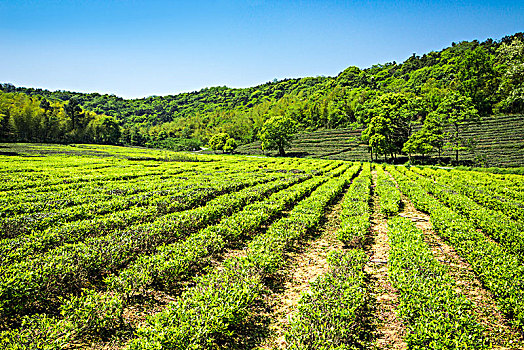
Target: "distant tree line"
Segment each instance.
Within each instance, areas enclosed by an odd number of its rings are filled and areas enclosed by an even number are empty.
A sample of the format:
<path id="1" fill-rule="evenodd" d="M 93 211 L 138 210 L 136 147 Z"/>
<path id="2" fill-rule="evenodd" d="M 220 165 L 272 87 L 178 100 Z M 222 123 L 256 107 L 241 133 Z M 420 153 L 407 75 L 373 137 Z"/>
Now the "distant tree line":
<path id="1" fill-rule="evenodd" d="M 465 127 L 473 122 L 482 122 L 482 117 L 493 114 L 524 114 L 524 47 L 523 32 L 496 40 L 453 43 L 450 47 L 418 56 L 414 54 L 402 63 L 391 62 L 364 69 L 349 67 L 337 76 L 281 80 L 243 89 L 220 87 L 207 88 L 196 92 L 127 100 L 113 95 L 88 94 L 17 87 L 10 84 L 0 84 L 1 95 L 0 118 L 2 138 L 14 140 L 42 140 L 46 142 L 102 142 L 176 149 L 197 149 L 202 145 L 208 144 L 214 135 L 225 134 L 238 145 L 260 140 L 268 147 L 274 146 L 267 138 L 267 121 L 280 117 L 292 120 L 293 128 L 299 131 L 310 131 L 320 128 L 354 127 L 363 129 L 362 137 L 367 143 L 373 157 L 395 158 L 399 154 L 423 154 L 440 153 L 444 147 L 453 148 L 458 159 L 459 151 L 470 147 L 474 140 L 464 138 Z M 47 122 L 54 125 L 45 133 L 42 128 Z M 117 138 L 115 122 L 121 135 Z M 47 102 L 53 109 L 44 108 Z M 10 104 L 18 107 L 4 107 Z"/>
<path id="2" fill-rule="evenodd" d="M 121 128 L 115 118 L 110 116 L 97 114 L 90 111 L 83 110 L 76 99 L 72 97 L 67 103 L 50 101 L 43 97 L 35 97 L 17 93 L 0 93 L 0 141 L 59 143 L 82 143 L 119 144 L 121 137 Z"/>

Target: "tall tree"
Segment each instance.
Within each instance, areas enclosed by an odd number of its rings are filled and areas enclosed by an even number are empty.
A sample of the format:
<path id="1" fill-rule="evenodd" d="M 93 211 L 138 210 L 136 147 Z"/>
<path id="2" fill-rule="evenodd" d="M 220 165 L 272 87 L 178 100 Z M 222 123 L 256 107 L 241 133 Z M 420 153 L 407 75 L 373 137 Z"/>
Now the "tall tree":
<path id="1" fill-rule="evenodd" d="M 457 92 L 452 92 L 442 102 L 437 109 L 436 113 L 443 122 L 449 128 L 447 134 L 449 141 L 449 145 L 454 152 L 455 150 L 455 160 L 458 164 L 459 156 L 459 151 L 468 150 L 472 148 L 474 141 L 472 137 L 465 137 L 464 134 L 470 124 L 481 120 L 479 114 L 475 107 L 471 98 L 464 96 Z"/>
<path id="2" fill-rule="evenodd" d="M 88 132 L 90 136 L 95 143 L 108 144 L 118 144 L 121 134 L 120 126 L 118 124 L 115 118 L 107 116 L 97 116 L 89 122 L 88 127 Z"/>
<path id="3" fill-rule="evenodd" d="M 423 157 L 436 149 L 438 150 L 438 156 L 440 157 L 444 141 L 444 134 L 442 122 L 439 114 L 432 112 L 425 118 L 423 126 L 416 132 L 412 134 L 403 147 L 403 151 L 407 153 L 411 160 L 411 154 L 415 153 L 422 154 Z"/>
<path id="4" fill-rule="evenodd" d="M 43 120 L 42 141 L 44 142 L 48 142 L 49 140 L 49 132 L 51 128 L 51 114 L 53 110 L 52 106 L 47 99 L 43 98 L 40 103 L 40 107 L 44 112 L 43 116 Z"/>
<path id="5" fill-rule="evenodd" d="M 67 104 L 64 105 L 64 111 L 67 117 L 71 120 L 72 124 L 72 128 L 73 130 L 77 128 L 78 120 L 79 116 L 82 111 L 82 109 L 76 97 L 74 97 L 69 100 Z"/>
<path id="6" fill-rule="evenodd" d="M 389 93 L 377 97 L 365 104 L 364 108 L 360 110 L 361 120 L 367 126 L 362 132 L 362 136 L 363 140 L 368 142 L 372 154 L 384 154 L 386 161 L 389 154 L 392 159 L 397 154 L 401 153 L 404 144 L 410 136 L 414 122 L 418 119 L 423 112 L 422 104 L 420 100 L 412 95 L 401 93 Z"/>
<path id="7" fill-rule="evenodd" d="M 213 135 L 210 139 L 208 143 L 211 149 L 215 151 L 220 150 L 224 151 L 224 146 L 225 146 L 228 139 L 229 139 L 229 135 L 226 133 L 220 133 Z"/>
<path id="8" fill-rule="evenodd" d="M 224 152 L 228 153 L 232 153 L 238 146 L 236 140 L 233 138 L 228 138 L 224 146 L 223 147 Z"/>
<path id="9" fill-rule="evenodd" d="M 524 113 L 524 42 L 519 38 L 515 37 L 510 43 L 503 43 L 497 51 L 499 64 L 498 68 L 501 72 L 502 77 L 498 92 L 502 96 L 502 100 L 499 105 L 500 109 L 505 112 L 514 113 Z"/>
<path id="10" fill-rule="evenodd" d="M 297 130 L 296 122 L 289 117 L 278 115 L 272 117 L 265 122 L 261 130 L 260 138 L 262 142 L 262 150 L 269 150 L 274 149 L 278 150 L 280 156 L 285 156 L 285 148 L 290 147 L 293 137 Z"/>
<path id="11" fill-rule="evenodd" d="M 456 77 L 457 81 L 457 88 L 460 93 L 470 98 L 478 112 L 484 116 L 491 114 L 492 110 L 493 97 L 497 87 L 497 77 L 493 67 L 494 57 L 481 46 L 477 46 L 475 49 L 466 51 L 457 64 L 458 70 Z"/>

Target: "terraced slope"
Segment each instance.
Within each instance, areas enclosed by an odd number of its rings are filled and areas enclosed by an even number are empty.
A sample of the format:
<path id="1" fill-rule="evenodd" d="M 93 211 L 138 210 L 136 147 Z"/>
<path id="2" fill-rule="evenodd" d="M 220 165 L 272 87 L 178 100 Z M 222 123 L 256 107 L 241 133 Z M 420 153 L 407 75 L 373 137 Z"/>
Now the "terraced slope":
<path id="1" fill-rule="evenodd" d="M 492 116 L 486 119 L 480 124 L 471 124 L 465 134 L 468 137 L 474 136 L 477 142 L 472 152 L 464 152 L 459 155 L 460 160 L 466 160 L 482 166 L 507 167 L 524 166 L 524 116 Z M 292 147 L 287 151 L 289 155 L 299 157 L 306 157 L 356 161 L 370 161 L 370 156 L 366 144 L 361 141 L 361 129 L 333 129 L 329 130 L 321 130 L 297 135 Z M 237 151 L 242 154 L 263 154 L 259 141 L 239 147 Z M 449 150 L 445 150 L 441 156 L 452 159 L 455 155 Z M 275 155 L 275 152 L 269 152 L 270 155 Z"/>
<path id="2" fill-rule="evenodd" d="M 344 128 L 342 129 L 333 129 L 319 130 L 307 133 L 299 134 L 293 142 L 292 147 L 286 151 L 288 155 L 300 157 L 325 158 L 332 159 L 363 161 L 370 161 L 370 156 L 366 144 L 361 141 L 361 129 L 352 129 Z M 241 146 L 237 149 L 237 153 L 254 155 L 259 154 L 263 154 L 260 142 L 256 142 Z M 277 154 L 274 152 L 267 153 L 271 155 Z"/>

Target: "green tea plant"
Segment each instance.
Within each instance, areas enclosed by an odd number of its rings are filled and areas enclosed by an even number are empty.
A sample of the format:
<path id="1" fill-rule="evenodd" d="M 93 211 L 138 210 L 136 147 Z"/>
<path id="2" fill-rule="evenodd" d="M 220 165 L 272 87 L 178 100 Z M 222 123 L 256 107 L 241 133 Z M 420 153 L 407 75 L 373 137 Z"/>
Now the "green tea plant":
<path id="1" fill-rule="evenodd" d="M 429 247 L 424 241 L 422 231 L 416 228 L 409 219 L 398 217 L 388 220 L 388 235 L 391 247 L 388 265 L 389 276 L 394 287 L 398 290 L 400 302 L 399 313 L 407 326 L 408 331 L 404 338 L 409 349 L 486 349 L 490 347 L 483 336 L 483 330 L 475 319 L 471 309 L 471 303 L 462 295 L 455 291 L 456 283 L 447 273 L 446 268 L 439 263 L 433 256 Z"/>

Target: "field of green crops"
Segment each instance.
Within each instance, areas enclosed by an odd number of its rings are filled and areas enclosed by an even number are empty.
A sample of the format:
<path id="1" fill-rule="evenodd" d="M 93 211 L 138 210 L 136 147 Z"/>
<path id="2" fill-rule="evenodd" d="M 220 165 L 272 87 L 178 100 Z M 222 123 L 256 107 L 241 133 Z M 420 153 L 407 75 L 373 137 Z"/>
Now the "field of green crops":
<path id="1" fill-rule="evenodd" d="M 394 166 L 327 160 L 186 154 L 136 148 L 82 145 L 70 146 L 4 144 L 0 148 L 0 345 L 6 349 L 486 349 L 491 348 L 518 349 L 524 347 L 524 175 Z"/>

